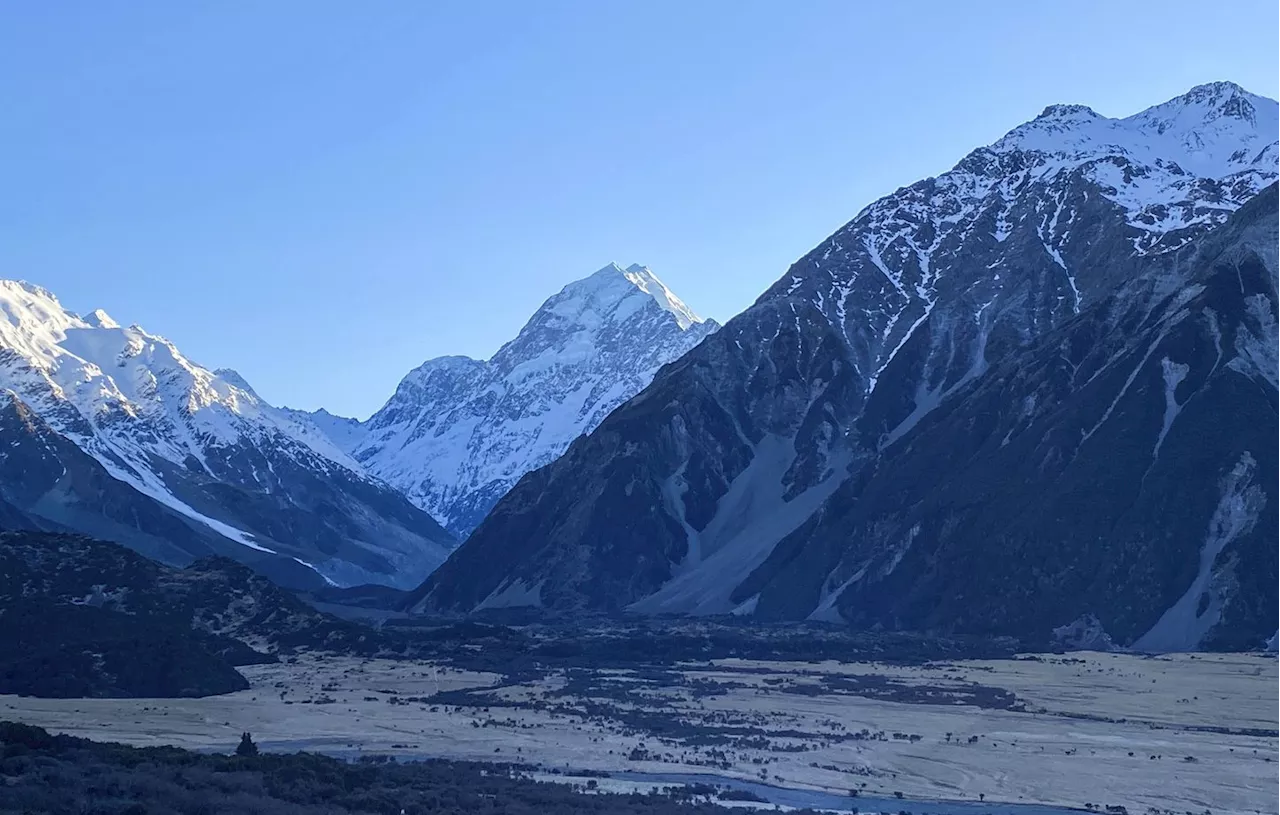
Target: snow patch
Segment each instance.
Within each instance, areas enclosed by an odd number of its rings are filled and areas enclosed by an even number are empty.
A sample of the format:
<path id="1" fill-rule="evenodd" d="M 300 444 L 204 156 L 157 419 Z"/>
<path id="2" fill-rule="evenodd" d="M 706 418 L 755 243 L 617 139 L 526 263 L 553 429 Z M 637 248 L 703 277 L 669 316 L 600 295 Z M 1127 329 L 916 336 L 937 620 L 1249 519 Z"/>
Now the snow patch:
<path id="1" fill-rule="evenodd" d="M 1214 563 L 1229 544 L 1252 530 L 1259 518 L 1266 501 L 1265 492 L 1253 482 L 1258 465 L 1254 458 L 1247 450 L 1220 483 L 1221 497 L 1209 524 L 1200 554 L 1197 574 L 1186 591 L 1133 646 L 1137 650 L 1158 652 L 1196 650 L 1219 620 L 1224 602 L 1221 593 L 1212 587 Z"/>
<path id="2" fill-rule="evenodd" d="M 1152 453 L 1153 461 L 1158 458 L 1162 444 L 1182 408 L 1176 397 L 1177 388 L 1191 370 L 1189 365 L 1173 362 L 1167 356 L 1161 359 L 1161 365 L 1165 388 L 1165 410 L 1161 429 Z"/>
<path id="3" fill-rule="evenodd" d="M 255 542 L 249 534 L 226 523 L 204 515 L 180 500 L 170 492 L 157 475 L 146 469 L 135 471 L 122 468 L 115 457 L 105 455 L 99 450 L 91 448 L 86 451 L 96 459 L 112 477 L 129 484 L 141 492 L 185 516 L 202 524 L 228 539 L 252 549 L 265 553 L 276 554 L 275 550 L 263 546 Z"/>
<path id="4" fill-rule="evenodd" d="M 1108 420 L 1135 380 L 1141 372 L 1155 349 L 1164 338 L 1168 328 L 1167 326 L 1149 345 L 1139 362 L 1131 372 L 1121 388 L 1102 416 L 1092 428 L 1082 432 L 1081 444 L 1087 441 Z"/>
<path id="5" fill-rule="evenodd" d="M 1265 382 L 1274 390 L 1280 388 L 1280 347 L 1277 343 L 1278 328 L 1271 300 L 1264 294 L 1256 294 L 1245 298 L 1246 314 L 1256 327 L 1256 332 L 1243 326 L 1237 329 L 1234 344 L 1237 356 L 1228 363 L 1228 367 L 1251 378 Z"/>
<path id="6" fill-rule="evenodd" d="M 784 477 L 797 457 L 792 439 L 768 434 L 756 445 L 753 458 L 747 468 L 735 478 L 718 504 L 716 513 L 704 529 L 695 533 L 698 541 L 689 549 L 699 553 L 696 563 L 687 559 L 676 566 L 674 578 L 656 592 L 632 604 L 629 609 L 636 612 L 655 614 L 668 613 L 715 614 L 730 613 L 737 605 L 729 599 L 734 588 L 765 560 L 776 544 L 799 527 L 843 481 L 846 475 L 847 461 L 838 460 L 828 478 L 789 500 L 785 499 Z"/>
<path id="7" fill-rule="evenodd" d="M 757 593 L 732 609 L 730 613 L 735 616 L 750 616 L 754 613 L 759 601 L 759 594 Z"/>
<path id="8" fill-rule="evenodd" d="M 330 586 L 338 586 L 339 584 L 334 581 L 313 564 L 295 556 L 291 558 L 299 564 L 310 569 L 315 572 Z"/>
<path id="9" fill-rule="evenodd" d="M 700 543 L 701 539 L 696 529 L 688 523 L 683 497 L 689 488 L 685 476 L 688 463 L 687 458 L 670 477 L 665 479 L 661 487 L 661 492 L 667 512 L 678 521 L 686 535 L 687 551 L 683 566 L 695 566 L 701 563 L 702 557 Z"/>
<path id="10" fill-rule="evenodd" d="M 474 610 L 522 607 L 541 607 L 542 603 L 541 593 L 545 580 L 531 585 L 519 579 L 506 582 L 487 597 Z"/>
<path id="11" fill-rule="evenodd" d="M 819 600 L 813 611 L 808 615 L 807 620 L 819 622 L 840 623 L 844 621 L 837 608 L 837 603 L 841 594 L 851 585 L 864 577 L 868 567 L 865 565 L 836 587 L 831 587 L 831 575 L 823 584 Z"/>

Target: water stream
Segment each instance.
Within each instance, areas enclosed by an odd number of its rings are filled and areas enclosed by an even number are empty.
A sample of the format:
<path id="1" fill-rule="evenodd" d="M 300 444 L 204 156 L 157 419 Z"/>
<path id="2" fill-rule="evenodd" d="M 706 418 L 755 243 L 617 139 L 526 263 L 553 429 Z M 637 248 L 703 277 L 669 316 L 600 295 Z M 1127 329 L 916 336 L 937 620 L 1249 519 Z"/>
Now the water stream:
<path id="1" fill-rule="evenodd" d="M 893 813 L 907 812 L 913 815 L 1083 815 L 1087 810 L 1036 804 L 993 802 L 933 800 L 844 793 L 778 786 L 761 782 L 708 773 L 654 773 L 627 771 L 608 771 L 608 779 L 675 786 L 702 784 L 749 792 L 772 804 L 789 807 L 829 810 L 838 812 Z M 447 758 L 452 761 L 460 759 L 414 751 L 375 752 L 325 739 L 258 742 L 261 750 L 271 752 L 307 751 L 353 762 L 364 756 L 385 755 L 399 762 Z M 558 775 L 574 780 L 575 771 L 561 768 Z M 225 749 L 211 752 L 231 752 L 235 745 L 228 744 Z M 599 775 L 596 770 L 586 775 Z"/>

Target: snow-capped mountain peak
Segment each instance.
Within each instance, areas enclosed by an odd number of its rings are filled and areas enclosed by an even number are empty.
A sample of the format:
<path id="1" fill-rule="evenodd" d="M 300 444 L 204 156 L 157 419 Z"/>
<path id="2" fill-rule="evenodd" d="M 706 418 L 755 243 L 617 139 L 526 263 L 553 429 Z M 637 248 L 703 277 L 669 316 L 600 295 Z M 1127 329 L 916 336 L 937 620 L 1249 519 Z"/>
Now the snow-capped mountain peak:
<path id="1" fill-rule="evenodd" d="M 201 458 L 200 449 L 209 442 L 234 443 L 245 429 L 242 422 L 264 420 L 277 428 L 281 423 L 239 374 L 229 369 L 209 370 L 186 358 L 173 343 L 134 324 L 124 329 L 102 309 L 82 317 L 64 308 L 52 293 L 31 283 L 0 280 L 0 348 L 8 348 L 18 356 L 0 374 L 11 377 L 9 386 L 36 407 L 51 397 L 67 402 L 92 423 L 109 422 L 111 416 L 147 417 L 171 430 L 145 444 L 149 453 L 180 464 L 190 456 Z M 336 449 L 333 456 L 345 459 Z"/>
<path id="2" fill-rule="evenodd" d="M 1175 251 L 1210 229 L 1276 179 L 1280 109 L 1275 101 L 1252 94 L 1231 83 L 1212 83 L 1124 118 L 1108 118 L 1080 104 L 1049 105 L 1039 117 L 1017 126 L 993 144 L 974 150 L 947 173 L 912 184 L 867 206 L 853 220 L 802 261 L 765 295 L 814 305 L 847 341 L 871 393 L 885 370 L 926 320 L 938 321 L 934 308 L 949 286 L 963 285 L 973 311 L 974 346 L 955 358 L 979 359 L 995 307 L 1016 300 L 1024 321 L 1016 330 L 1019 337 L 1031 337 L 1043 326 L 1075 314 L 1114 281 L 1099 279 L 1096 269 L 1116 267 L 1115 254 L 1133 257 Z M 1122 245 L 1101 245 L 1098 224 L 1118 217 L 1127 225 Z M 973 263 L 988 271 L 980 280 L 967 277 Z M 1040 281 L 1025 294 L 1012 292 L 1033 279 Z"/>
<path id="3" fill-rule="evenodd" d="M 15 280 L 0 280 L 0 344 L 37 357 L 36 363 L 41 365 L 45 354 L 40 350 L 68 329 L 86 325 L 74 314 L 64 309 L 55 296 L 43 288 L 25 281 Z"/>
<path id="4" fill-rule="evenodd" d="M 115 478 L 185 518 L 253 551 L 272 554 L 294 548 L 328 578 L 342 580 L 388 580 L 390 557 L 350 553 L 352 562 L 338 556 L 329 564 L 284 526 L 259 517 L 236 517 L 262 496 L 286 495 L 295 512 L 304 493 L 331 501 L 398 501 L 401 513 L 412 509 L 309 423 L 264 402 L 239 374 L 228 369 L 210 370 L 185 357 L 173 343 L 134 324 L 124 329 L 101 309 L 82 317 L 64 308 L 55 296 L 44 288 L 20 281 L 0 280 L 0 390 L 6 391 Z M 416 530 L 403 536 L 402 564 L 425 570 L 443 558 L 449 538 L 425 516 L 414 511 L 403 522 Z M 243 494 L 224 507 L 206 489 L 224 497 L 237 490 Z M 329 554 L 351 541 L 334 541 L 329 546 Z M 412 580 L 412 575 L 398 575 L 391 579 Z"/>
<path id="5" fill-rule="evenodd" d="M 1080 104 L 1060 104 L 1048 105 L 1035 120 L 1069 120 L 1099 118 L 1101 117 L 1090 107 Z"/>
<path id="6" fill-rule="evenodd" d="M 1075 167 L 1102 156 L 1121 156 L 1141 164 L 1153 164 L 1159 159 L 1172 173 L 1219 179 L 1248 167 L 1261 149 L 1276 142 L 1280 124 L 1275 101 L 1252 94 L 1230 81 L 1199 85 L 1181 96 L 1121 119 L 1103 117 L 1084 105 L 1052 104 L 1037 118 L 1016 128 L 989 148 L 996 152 L 1024 151 L 1043 155 L 1036 176 L 1041 177 Z"/>
<path id="7" fill-rule="evenodd" d="M 661 366 L 689 350 L 719 325 L 696 314 L 646 266 L 609 264 L 593 274 L 568 284 L 541 305 L 518 333 L 487 361 L 455 356 L 429 360 L 406 375 L 387 404 L 357 430 L 349 421 L 314 416 L 336 444 L 350 451 L 368 470 L 397 487 L 458 535 L 466 534 L 522 475 L 553 460 L 577 437 L 592 430 L 613 408 L 643 388 Z"/>
<path id="8" fill-rule="evenodd" d="M 642 291 L 650 295 L 659 306 L 675 317 L 681 329 L 686 330 L 693 325 L 704 321 L 671 291 L 648 267 L 637 264 L 633 264 L 622 271 L 624 276 Z M 616 269 L 616 264 L 610 264 Z"/>
<path id="9" fill-rule="evenodd" d="M 57 304 L 61 308 L 56 296 L 51 292 L 43 287 L 22 279 L 6 279 L 0 281 L 0 288 L 7 289 L 15 293 L 22 292 L 25 296 Z"/>
<path id="10" fill-rule="evenodd" d="M 538 312 L 546 311 L 565 318 L 581 320 L 588 324 L 626 319 L 634 310 L 643 307 L 644 295 L 673 317 L 682 331 L 705 321 L 684 303 L 647 267 L 637 264 L 624 268 L 616 263 L 610 263 L 593 274 L 565 286 L 558 295 L 548 300 Z M 536 316 L 528 325 L 535 325 Z"/>
<path id="11" fill-rule="evenodd" d="M 41 401 L 51 396 L 72 404 L 90 423 L 107 422 L 111 416 L 147 417 L 174 430 L 150 446 L 150 452 L 177 463 L 196 453 L 198 435 L 231 442 L 238 434 L 227 417 L 208 410 L 218 405 L 237 415 L 256 411 L 257 398 L 186 359 L 170 341 L 135 326 L 122 328 L 103 313 L 84 319 L 64 308 L 47 289 L 7 280 L 0 287 L 0 309 L 8 319 L 0 321 L 0 344 L 18 353 L 22 364 L 39 373 L 39 382 L 13 374 L 13 387 L 39 411 Z"/>
<path id="12" fill-rule="evenodd" d="M 243 376 L 236 370 L 229 368 L 219 368 L 212 371 L 216 376 L 228 384 L 257 398 L 256 392 Z"/>
<path id="13" fill-rule="evenodd" d="M 1188 124 L 1207 123 L 1220 118 L 1239 119 L 1252 124 L 1257 124 L 1258 106 L 1266 109 L 1276 102 L 1246 91 L 1235 82 L 1208 82 L 1198 85 L 1182 95 L 1149 109 L 1147 113 L 1158 111 L 1166 116 L 1166 122 L 1172 123 L 1177 118 Z"/>
<path id="14" fill-rule="evenodd" d="M 1276 103 L 1216 84 L 1118 120 L 1077 105 L 1057 105 L 961 160 L 951 171 L 910 184 L 873 203 L 793 265 L 761 297 L 550 465 L 521 480 L 414 597 L 415 608 L 463 610 L 525 605 L 554 609 L 739 615 L 900 627 L 911 616 L 922 631 L 978 623 L 983 632 L 1039 626 L 1043 636 L 1085 611 L 1112 614 L 1130 643 L 1157 621 L 1160 608 L 1201 628 L 1178 647 L 1195 647 L 1233 593 L 1271 613 L 1257 616 L 1248 641 L 1275 631 L 1274 523 L 1246 545 L 1269 573 L 1229 567 L 1273 500 L 1256 474 L 1275 467 L 1275 196 L 1276 162 Z"/>
<path id="15" fill-rule="evenodd" d="M 91 326 L 99 328 L 119 328 L 119 325 L 105 310 L 97 309 L 83 316 L 84 321 Z"/>

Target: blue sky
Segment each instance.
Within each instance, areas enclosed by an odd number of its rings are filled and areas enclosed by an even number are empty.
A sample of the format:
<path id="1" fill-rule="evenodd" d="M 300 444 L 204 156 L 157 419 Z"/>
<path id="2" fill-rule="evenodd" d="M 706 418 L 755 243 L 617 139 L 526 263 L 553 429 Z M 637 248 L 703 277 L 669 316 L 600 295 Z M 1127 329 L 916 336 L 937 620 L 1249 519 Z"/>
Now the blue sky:
<path id="1" fill-rule="evenodd" d="M 98 307 L 166 336 L 202 365 L 236 367 L 270 402 L 364 417 L 381 405 L 402 375 L 431 355 L 490 355 L 549 294 L 611 261 L 646 263 L 695 310 L 723 321 L 747 306 L 796 259 L 875 198 L 949 166 L 1054 102 L 1082 102 L 1109 116 L 1127 115 L 1209 80 L 1230 79 L 1266 96 L 1277 97 L 1277 3 L 1111 2 L 870 3 L 774 0 L 459 2 L 96 2 L 9 3 L 0 12 L 0 273 L 41 283 L 78 312 Z"/>

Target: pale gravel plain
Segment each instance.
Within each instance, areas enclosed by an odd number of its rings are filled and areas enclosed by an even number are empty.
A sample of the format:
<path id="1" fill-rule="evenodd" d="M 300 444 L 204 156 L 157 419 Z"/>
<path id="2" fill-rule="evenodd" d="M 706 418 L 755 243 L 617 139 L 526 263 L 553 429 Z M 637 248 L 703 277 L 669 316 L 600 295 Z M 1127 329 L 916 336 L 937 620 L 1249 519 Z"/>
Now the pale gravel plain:
<path id="1" fill-rule="evenodd" d="M 790 737 L 770 736 L 770 747 L 697 747 L 660 740 L 609 720 L 571 712 L 390 703 L 391 698 L 431 696 L 436 691 L 495 686 L 501 677 L 421 663 L 304 655 L 294 663 L 243 668 L 252 689 L 225 696 L 186 700 L 56 700 L 0 696 L 0 716 L 62 732 L 138 745 L 172 744 L 195 749 L 230 749 L 246 729 L 267 749 L 309 749 L 351 755 L 362 752 L 540 763 L 547 768 L 665 773 L 713 773 L 798 788 L 844 791 L 861 785 L 865 794 L 903 793 L 906 797 L 1050 804 L 1069 807 L 1124 805 L 1130 813 L 1277 813 L 1277 663 L 1274 656 L 1201 654 L 1154 657 L 1085 653 L 1014 660 L 951 662 L 919 667 L 861 663 L 786 663 L 727 660 L 683 667 L 684 677 L 730 684 L 726 693 L 696 698 L 686 686 L 645 689 L 641 708 L 680 716 L 694 728 L 731 722 L 753 724 L 768 732 L 795 731 Z M 956 689 L 972 682 L 1011 690 L 1026 704 L 1026 712 L 886 701 L 824 690 L 821 677 L 875 675 L 914 685 Z M 502 698 L 578 707 L 583 699 L 547 696 L 565 685 L 562 674 L 499 689 Z M 917 735 L 919 739 L 841 740 L 839 734 L 864 730 Z M 642 744 L 655 758 L 631 761 L 627 754 Z M 810 685 L 813 696 L 781 691 L 792 685 Z M 1224 733 L 1197 729 L 1263 730 L 1265 734 Z M 632 681 L 627 671 L 609 671 L 613 678 Z M 720 759 L 731 763 L 728 769 L 709 766 Z"/>

